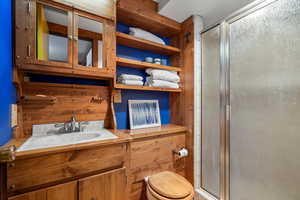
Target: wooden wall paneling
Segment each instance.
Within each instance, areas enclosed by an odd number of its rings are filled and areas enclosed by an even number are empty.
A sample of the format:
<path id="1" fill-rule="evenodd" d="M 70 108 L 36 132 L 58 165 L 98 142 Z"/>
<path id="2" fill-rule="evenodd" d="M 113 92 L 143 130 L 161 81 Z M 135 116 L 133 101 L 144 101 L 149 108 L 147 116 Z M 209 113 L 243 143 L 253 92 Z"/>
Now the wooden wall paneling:
<path id="1" fill-rule="evenodd" d="M 8 168 L 8 184 L 10 197 L 11 196 L 22 193 L 34 189 L 39 189 L 42 185 L 43 187 L 81 178 L 85 176 L 94 175 L 105 170 L 118 168 L 124 165 L 126 153 L 126 144 L 117 144 L 113 145 L 83 150 L 77 150 L 37 157 L 26 159 L 21 159 L 14 161 L 14 165 Z"/>
<path id="2" fill-rule="evenodd" d="M 105 120 L 105 127 L 116 130 L 117 128 L 117 123 L 115 115 L 114 104 L 114 92 L 113 83 L 114 85 L 113 81 L 110 81 L 109 92 L 110 103 L 109 106 L 107 114 L 107 120 Z"/>
<path id="3" fill-rule="evenodd" d="M 178 93 L 171 93 L 170 96 L 170 101 L 171 119 L 171 123 L 179 125 L 183 125 L 183 121 L 184 113 L 183 115 L 184 103 L 184 98 L 182 94 Z M 171 56 L 170 61 L 173 66 L 178 66 L 181 70 L 179 73 L 181 79 L 180 86 L 182 89 L 183 92 L 185 88 L 184 81 L 184 76 L 185 74 L 183 70 L 184 66 L 183 65 L 183 54 L 182 50 L 181 50 L 179 54 Z M 178 35 L 172 37 L 171 40 L 171 44 L 178 47 L 182 49 L 183 43 L 182 37 L 178 33 Z"/>
<path id="4" fill-rule="evenodd" d="M 19 105 L 23 112 L 23 121 L 24 135 L 29 137 L 32 133 L 32 125 L 36 124 L 57 123 L 63 123 L 69 121 L 73 115 L 75 116 L 77 121 L 83 121 L 106 120 L 108 115 L 110 104 L 110 95 L 108 87 L 100 86 L 93 86 L 73 85 L 63 84 L 41 83 L 24 83 L 24 95 L 27 96 L 43 95 L 56 97 L 57 100 L 53 103 L 45 102 L 31 102 L 23 103 Z M 99 102 L 91 101 L 94 98 L 103 99 Z"/>
<path id="5" fill-rule="evenodd" d="M 130 196 L 130 200 L 147 200 L 146 187 L 146 183 L 145 181 L 141 181 L 139 182 L 133 183 L 131 186 Z"/>
<path id="6" fill-rule="evenodd" d="M 181 133 L 183 134 L 179 134 L 163 137 L 158 137 L 150 139 L 138 140 L 131 142 L 130 174 L 130 178 L 131 190 L 130 194 L 131 200 L 136 199 L 143 199 L 145 195 L 145 190 L 144 177 L 155 174 L 162 171 L 173 171 L 185 177 L 185 158 L 178 158 L 178 156 L 173 153 L 173 150 L 179 150 L 185 146 L 185 133 Z"/>
<path id="7" fill-rule="evenodd" d="M 27 193 L 9 198 L 9 200 L 56 200 L 60 199 L 67 200 L 77 200 L 77 181 L 73 181 L 75 182 L 72 182 L 55 186 L 32 192 Z"/>
<path id="8" fill-rule="evenodd" d="M 183 79 L 184 89 L 181 95 L 184 102 L 184 106 L 182 111 L 183 115 L 183 125 L 187 127 L 188 129 L 186 140 L 186 146 L 189 151 L 189 155 L 187 159 L 186 171 L 188 180 L 193 184 L 194 182 L 194 151 L 194 92 L 194 30 L 193 17 L 190 18 L 183 22 L 181 35 L 183 42 L 182 53 L 183 51 Z M 195 123 L 200 123 L 199 121 Z"/>

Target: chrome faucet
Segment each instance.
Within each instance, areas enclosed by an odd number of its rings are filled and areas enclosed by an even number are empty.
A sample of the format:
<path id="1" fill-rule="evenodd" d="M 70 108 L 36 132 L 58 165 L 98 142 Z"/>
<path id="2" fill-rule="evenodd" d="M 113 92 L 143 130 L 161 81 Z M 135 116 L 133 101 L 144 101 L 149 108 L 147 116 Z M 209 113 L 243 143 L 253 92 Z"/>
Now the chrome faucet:
<path id="1" fill-rule="evenodd" d="M 80 132 L 81 130 L 81 124 L 80 122 L 76 122 L 76 120 L 75 116 L 72 116 L 71 119 L 71 121 L 61 124 L 56 124 L 55 127 L 62 127 L 63 129 L 63 133 L 65 133 Z"/>

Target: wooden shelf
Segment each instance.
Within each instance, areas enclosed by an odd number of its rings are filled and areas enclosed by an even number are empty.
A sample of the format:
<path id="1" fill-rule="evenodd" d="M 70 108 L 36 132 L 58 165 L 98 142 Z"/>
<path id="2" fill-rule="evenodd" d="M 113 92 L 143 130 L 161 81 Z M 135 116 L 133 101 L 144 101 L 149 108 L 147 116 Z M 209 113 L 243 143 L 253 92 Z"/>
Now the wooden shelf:
<path id="1" fill-rule="evenodd" d="M 166 45 L 164 45 L 150 41 L 138 38 L 124 33 L 118 32 L 116 33 L 117 37 L 117 42 L 118 44 L 130 47 L 148 51 L 155 52 L 161 54 L 168 55 L 172 55 L 180 53 L 180 49 L 178 48 Z"/>
<path id="2" fill-rule="evenodd" d="M 147 128 L 143 129 L 129 130 L 128 129 L 124 130 L 116 130 L 116 132 L 124 134 L 128 134 L 134 139 L 138 139 L 150 137 L 155 137 L 160 136 L 173 134 L 184 133 L 188 130 L 187 129 L 186 127 L 173 124 L 169 124 L 167 125 L 163 125 L 159 127 Z"/>
<path id="3" fill-rule="evenodd" d="M 151 91 L 155 91 L 170 92 L 181 92 L 182 90 L 181 88 L 177 89 L 167 88 L 160 88 L 145 86 L 132 86 L 120 84 L 116 84 L 115 87 L 116 89 L 120 89 L 135 90 Z"/>
<path id="4" fill-rule="evenodd" d="M 33 102 L 31 101 L 40 102 L 51 103 L 55 103 L 57 99 L 56 97 L 43 95 L 37 95 L 33 96 L 22 96 L 21 95 L 20 100 L 22 103 L 27 102 Z"/>
<path id="5" fill-rule="evenodd" d="M 139 68 L 144 69 L 150 68 L 166 70 L 174 71 L 179 72 L 181 71 L 181 69 L 177 67 L 168 66 L 156 64 L 144 62 L 130 59 L 124 58 L 117 57 L 117 65 L 127 67 Z"/>
<path id="6" fill-rule="evenodd" d="M 144 7 L 146 1 L 132 1 L 122 0 L 118 1 L 117 8 L 117 21 L 133 26 L 138 27 L 156 34 L 167 37 L 173 36 L 179 34 L 181 31 L 181 24 L 176 21 L 161 15 L 157 13 L 154 7 L 152 10 Z"/>

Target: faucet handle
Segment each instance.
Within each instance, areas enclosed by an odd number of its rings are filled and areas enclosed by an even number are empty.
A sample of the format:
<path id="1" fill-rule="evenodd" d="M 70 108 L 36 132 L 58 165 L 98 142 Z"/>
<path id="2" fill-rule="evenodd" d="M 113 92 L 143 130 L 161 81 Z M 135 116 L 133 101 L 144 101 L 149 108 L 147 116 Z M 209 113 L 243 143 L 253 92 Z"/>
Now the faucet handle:
<path id="1" fill-rule="evenodd" d="M 78 122 L 79 130 L 79 131 L 83 131 L 85 127 L 84 125 L 88 125 L 90 123 L 86 121 L 83 122 Z"/>
<path id="2" fill-rule="evenodd" d="M 64 127 L 64 123 L 58 123 L 54 125 L 54 127 L 59 128 Z"/>
<path id="3" fill-rule="evenodd" d="M 71 122 L 76 122 L 76 119 L 74 115 L 71 117 Z"/>

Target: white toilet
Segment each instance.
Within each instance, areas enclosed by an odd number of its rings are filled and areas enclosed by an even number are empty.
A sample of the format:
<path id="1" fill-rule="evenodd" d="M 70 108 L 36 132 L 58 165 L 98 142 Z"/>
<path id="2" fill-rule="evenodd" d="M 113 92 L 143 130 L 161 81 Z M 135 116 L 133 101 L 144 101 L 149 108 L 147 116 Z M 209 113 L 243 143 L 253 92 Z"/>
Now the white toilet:
<path id="1" fill-rule="evenodd" d="M 166 172 L 161 172 L 159 173 L 146 178 L 147 188 L 147 196 L 148 200 L 192 200 L 194 196 L 194 190 L 192 185 L 183 177 L 175 173 L 168 171 L 164 171 Z"/>

